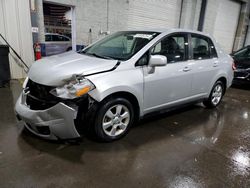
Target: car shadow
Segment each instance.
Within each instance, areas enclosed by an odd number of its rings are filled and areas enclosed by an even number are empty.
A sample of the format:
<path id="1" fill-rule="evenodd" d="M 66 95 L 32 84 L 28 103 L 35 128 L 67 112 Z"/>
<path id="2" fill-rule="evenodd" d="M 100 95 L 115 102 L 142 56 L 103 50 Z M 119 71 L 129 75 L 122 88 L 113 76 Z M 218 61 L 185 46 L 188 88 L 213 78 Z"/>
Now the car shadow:
<path id="1" fill-rule="evenodd" d="M 237 89 L 246 90 L 250 90 L 250 82 L 249 84 L 247 83 L 241 83 L 243 84 L 236 83 L 238 84 L 234 83 L 231 87 Z"/>
<path id="2" fill-rule="evenodd" d="M 99 153 L 103 155 L 111 152 L 115 155 L 120 152 L 126 152 L 130 159 L 136 157 L 136 151 L 150 143 L 163 141 L 167 142 L 171 139 L 180 137 L 181 138 L 187 139 L 187 141 L 197 140 L 196 137 L 207 141 L 200 144 L 213 144 L 213 140 L 219 136 L 223 125 L 221 127 L 223 116 L 219 109 L 206 109 L 200 105 L 191 105 L 186 107 L 156 114 L 151 115 L 138 122 L 135 126 L 132 127 L 128 135 L 120 140 L 110 143 L 101 143 L 95 142 L 84 137 L 80 140 L 74 141 L 50 141 L 39 138 L 25 131 L 19 136 L 19 139 L 23 140 L 33 148 L 40 151 L 40 152 L 55 156 L 62 159 L 83 164 L 85 163 L 84 156 L 87 153 Z M 192 132 L 191 136 L 186 133 Z M 22 144 L 19 144 L 20 148 L 22 149 Z M 196 131 L 197 129 L 201 129 L 201 131 Z"/>

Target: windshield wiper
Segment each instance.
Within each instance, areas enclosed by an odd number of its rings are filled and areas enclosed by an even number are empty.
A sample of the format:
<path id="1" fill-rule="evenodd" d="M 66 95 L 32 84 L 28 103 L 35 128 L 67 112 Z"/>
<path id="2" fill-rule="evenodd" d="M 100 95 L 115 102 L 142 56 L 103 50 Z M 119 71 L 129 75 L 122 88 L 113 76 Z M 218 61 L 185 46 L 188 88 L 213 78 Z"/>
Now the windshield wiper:
<path id="1" fill-rule="evenodd" d="M 94 53 L 85 53 L 85 54 L 94 56 L 99 58 L 108 59 L 113 59 L 113 58 L 106 56 L 101 55 Z"/>

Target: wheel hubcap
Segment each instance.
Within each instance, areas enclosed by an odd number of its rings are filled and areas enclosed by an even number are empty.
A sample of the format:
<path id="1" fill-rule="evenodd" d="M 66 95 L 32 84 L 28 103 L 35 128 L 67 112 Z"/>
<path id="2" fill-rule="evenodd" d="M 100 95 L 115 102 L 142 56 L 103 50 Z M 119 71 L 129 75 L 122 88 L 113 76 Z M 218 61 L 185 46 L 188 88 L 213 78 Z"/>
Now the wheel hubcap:
<path id="1" fill-rule="evenodd" d="M 222 97 L 222 90 L 223 90 L 221 85 L 217 85 L 214 89 L 212 95 L 212 103 L 215 105 L 217 105 L 220 101 Z"/>
<path id="2" fill-rule="evenodd" d="M 108 109 L 104 116 L 102 125 L 103 129 L 104 132 L 109 136 L 117 136 L 123 133 L 126 129 L 129 124 L 130 120 L 130 113 L 127 107 L 123 105 L 119 104 L 120 105 L 115 105 Z"/>

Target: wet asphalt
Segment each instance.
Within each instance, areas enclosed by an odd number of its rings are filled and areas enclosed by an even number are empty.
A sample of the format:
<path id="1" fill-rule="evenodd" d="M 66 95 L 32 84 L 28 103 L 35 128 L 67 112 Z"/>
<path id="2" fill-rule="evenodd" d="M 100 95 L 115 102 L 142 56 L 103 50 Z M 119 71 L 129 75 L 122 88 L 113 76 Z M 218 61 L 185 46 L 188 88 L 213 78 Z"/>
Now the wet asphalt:
<path id="1" fill-rule="evenodd" d="M 195 187 L 250 187 L 250 88 L 229 88 L 220 106 L 216 109 L 206 109 L 200 105 L 194 105 L 178 110 L 147 118 L 134 126 L 126 137 L 113 143 L 96 143 L 85 138 L 79 143 L 50 142 L 36 137 L 26 132 L 21 132 L 21 126 L 17 126 L 13 107 L 21 89 L 20 83 L 13 81 L 10 88 L 0 88 L 0 188 L 21 187 L 135 187 Z"/>

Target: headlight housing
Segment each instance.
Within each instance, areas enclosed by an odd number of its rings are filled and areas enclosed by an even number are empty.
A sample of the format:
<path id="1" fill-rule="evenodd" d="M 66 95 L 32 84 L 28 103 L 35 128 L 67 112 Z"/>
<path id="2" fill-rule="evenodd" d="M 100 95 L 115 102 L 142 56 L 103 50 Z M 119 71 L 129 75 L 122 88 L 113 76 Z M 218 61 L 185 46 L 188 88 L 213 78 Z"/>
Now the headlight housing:
<path id="1" fill-rule="evenodd" d="M 68 99 L 72 99 L 80 97 L 87 93 L 95 88 L 94 84 L 87 79 L 83 78 L 82 79 L 78 79 L 71 81 L 63 86 L 59 87 L 56 88 L 51 90 L 50 93 L 57 97 Z"/>

